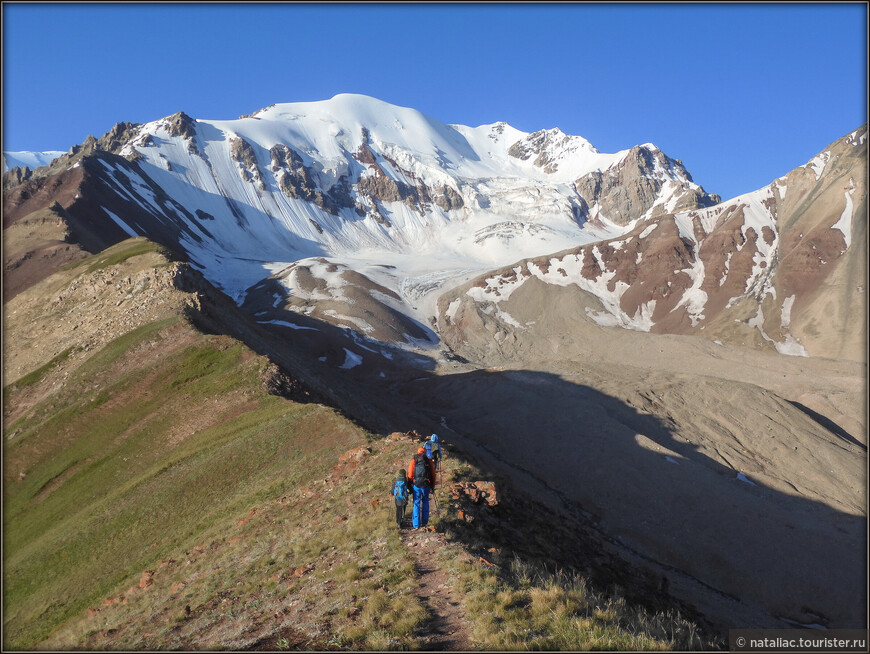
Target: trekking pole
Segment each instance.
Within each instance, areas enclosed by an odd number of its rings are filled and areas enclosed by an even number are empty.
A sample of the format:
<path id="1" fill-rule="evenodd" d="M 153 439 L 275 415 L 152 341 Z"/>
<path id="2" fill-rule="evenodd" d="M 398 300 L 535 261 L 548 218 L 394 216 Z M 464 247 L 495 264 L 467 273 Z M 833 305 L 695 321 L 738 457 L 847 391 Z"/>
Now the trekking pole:
<path id="1" fill-rule="evenodd" d="M 435 512 L 438 517 L 440 517 L 440 513 L 438 505 L 437 498 L 433 488 L 432 496 L 434 503 L 435 508 Z"/>

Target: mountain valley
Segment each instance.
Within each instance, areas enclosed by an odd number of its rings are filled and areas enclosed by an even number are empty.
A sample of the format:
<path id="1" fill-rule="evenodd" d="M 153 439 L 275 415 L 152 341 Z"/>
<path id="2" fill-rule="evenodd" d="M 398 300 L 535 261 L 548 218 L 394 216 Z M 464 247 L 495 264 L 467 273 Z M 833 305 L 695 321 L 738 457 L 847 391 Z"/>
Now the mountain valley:
<path id="1" fill-rule="evenodd" d="M 481 475 L 497 479 L 507 496 L 553 525 L 565 540 L 546 554 L 551 564 L 570 566 L 660 606 L 678 606 L 718 637 L 734 627 L 866 627 L 867 431 L 867 127 L 846 135 L 770 185 L 724 201 L 694 182 L 683 164 L 647 143 L 611 155 L 557 129 L 525 134 L 502 122 L 476 127 L 446 125 L 418 112 L 362 96 L 341 95 L 325 102 L 277 104 L 232 121 L 195 120 L 182 112 L 144 125 L 122 123 L 36 169 L 13 168 L 4 175 L 4 487 L 10 503 L 4 517 L 26 525 L 3 567 L 26 577 L 26 556 L 47 556 L 58 530 L 48 525 L 72 500 L 51 499 L 57 486 L 70 485 L 87 512 L 64 527 L 84 534 L 103 512 L 91 487 L 102 465 L 111 471 L 119 493 L 132 492 L 117 460 L 132 441 L 143 480 L 169 469 L 173 482 L 160 492 L 186 494 L 183 474 L 206 475 L 160 458 L 174 451 L 227 469 L 242 465 L 256 482 L 231 474 L 241 493 L 223 498 L 210 525 L 316 483 L 343 451 L 367 444 L 383 456 L 381 475 L 401 464 L 399 447 L 384 440 L 390 433 L 438 433 Z M 18 643 L 44 642 L 52 630 L 39 612 L 68 619 L 153 562 L 144 549 L 123 573 L 102 580 L 74 605 L 48 610 L 21 600 L 4 622 L 35 621 Z M 201 523 L 156 549 L 188 548 L 213 526 Z M 366 477 L 364 501 L 342 491 L 360 512 L 377 494 L 375 477 Z M 150 504 L 136 494 L 128 515 L 109 519 L 119 529 Z M 248 462 L 244 450 L 264 429 L 272 439 Z M 76 444 L 91 424 L 100 424 L 99 444 Z M 175 400 L 163 385 L 191 389 Z M 288 449 L 304 449 L 305 472 Z M 378 547 L 401 547 L 378 531 Z M 229 448 L 235 424 L 245 440 Z M 141 409 L 123 419 L 124 402 Z M 172 373 L 147 366 L 166 360 Z M 56 424 L 68 440 L 52 441 Z M 186 416 L 183 396 L 197 411 Z"/>

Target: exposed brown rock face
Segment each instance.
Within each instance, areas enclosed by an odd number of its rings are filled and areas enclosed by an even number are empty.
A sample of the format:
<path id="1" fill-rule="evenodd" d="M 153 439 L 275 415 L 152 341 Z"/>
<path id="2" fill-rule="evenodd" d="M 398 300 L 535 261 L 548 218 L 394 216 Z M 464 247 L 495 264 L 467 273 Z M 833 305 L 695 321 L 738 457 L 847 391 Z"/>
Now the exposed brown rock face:
<path id="1" fill-rule="evenodd" d="M 364 176 L 358 182 L 357 187 L 360 192 L 383 202 L 389 202 L 402 201 L 405 197 L 397 182 L 388 177 L 379 175 Z"/>
<path id="2" fill-rule="evenodd" d="M 187 143 L 188 151 L 205 159 L 204 155 L 199 149 L 196 143 L 196 131 L 195 120 L 183 112 L 178 112 L 167 118 L 165 126 L 170 136 L 177 137 L 182 137 Z"/>
<path id="3" fill-rule="evenodd" d="M 353 155 L 356 160 L 366 165 L 374 167 L 377 173 L 381 175 L 386 175 L 377 163 L 375 156 L 367 144 L 367 131 L 364 131 L 364 141 Z"/>
<path id="4" fill-rule="evenodd" d="M 670 159 L 660 151 L 643 146 L 636 146 L 630 150 L 627 156 L 614 168 L 590 173 L 576 181 L 577 190 L 590 206 L 598 203 L 600 214 L 619 225 L 625 225 L 638 218 L 648 211 L 666 184 L 674 182 L 664 182 L 657 170 L 671 170 L 691 182 L 691 177 L 679 161 Z M 681 183 L 674 211 L 711 206 L 721 201 L 720 196 L 707 194 L 701 189 L 693 188 L 687 183 Z M 664 214 L 667 210 L 661 206 L 660 213 Z"/>
<path id="5" fill-rule="evenodd" d="M 70 242 L 69 216 L 57 202 L 45 209 L 37 210 L 20 218 L 3 230 L 3 303 L 7 302 L 26 289 L 44 279 L 66 264 L 82 258 L 88 254 L 74 243 Z"/>
<path id="6" fill-rule="evenodd" d="M 177 112 L 166 119 L 167 123 L 166 125 L 168 133 L 172 136 L 176 137 L 180 136 L 186 139 L 193 139 L 196 135 L 195 120 L 183 112 Z"/>
<path id="7" fill-rule="evenodd" d="M 137 133 L 140 126 L 141 125 L 127 122 L 121 122 L 114 125 L 111 130 L 102 137 L 96 141 L 94 149 L 114 153 L 118 153 Z"/>
<path id="8" fill-rule="evenodd" d="M 310 169 L 304 166 L 301 156 L 291 148 L 283 144 L 277 144 L 270 149 L 272 168 L 281 189 L 288 197 L 301 199 L 311 202 L 333 214 L 337 214 L 337 208 L 332 200 L 317 189 L 315 183 L 312 178 Z"/>
<path id="9" fill-rule="evenodd" d="M 490 506 L 494 506 L 498 505 L 498 499 L 495 482 L 490 481 L 477 481 L 473 482 L 457 482 L 452 484 L 449 490 L 451 499 L 457 500 L 465 496 L 475 503 L 479 503 L 483 502 Z"/>
<path id="10" fill-rule="evenodd" d="M 867 324 L 853 318 L 866 308 L 866 221 L 859 218 L 866 215 L 866 140 L 856 136 L 836 141 L 811 165 L 799 167 L 767 188 L 706 208 L 651 217 L 625 236 L 534 259 L 491 272 L 442 297 L 439 303 L 442 338 L 461 349 L 475 331 L 491 341 L 482 349 L 513 357 L 517 343 L 529 340 L 525 328 L 513 323 L 525 312 L 516 299 L 534 294 L 554 297 L 547 309 L 559 315 L 574 295 L 588 316 L 613 316 L 603 322 L 661 334 L 703 334 L 711 340 L 759 347 L 789 354 L 864 360 Z M 620 174 L 626 179 L 644 170 L 679 163 L 657 158 L 656 152 L 638 150 Z M 630 207 L 655 189 L 654 180 L 645 179 L 610 196 Z M 621 176 L 587 176 L 587 181 L 597 181 L 593 192 L 604 197 L 604 186 Z M 533 293 L 515 291 L 518 283 L 539 289 Z M 506 294 L 500 289 L 511 290 L 510 300 L 501 304 Z M 511 315 L 513 322 L 499 319 L 499 315 Z M 552 286 L 544 295 L 539 287 Z M 866 134 L 866 126 L 855 134 Z"/>
<path id="11" fill-rule="evenodd" d="M 561 148 L 570 141 L 570 137 L 558 129 L 549 129 L 532 133 L 526 139 L 514 143 L 508 150 L 508 154 L 512 157 L 526 161 L 535 155 L 534 165 L 542 169 L 549 174 L 556 172 L 559 164 L 552 160 L 549 150 Z"/>
<path id="12" fill-rule="evenodd" d="M 392 167 L 414 183 L 413 187 L 402 181 L 397 181 L 388 176 L 378 162 L 374 153 L 365 141 L 353 155 L 356 160 L 367 165 L 374 174 L 361 177 L 356 186 L 361 195 L 383 202 L 393 202 L 400 201 L 422 214 L 429 210 L 432 202 L 446 211 L 462 208 L 465 204 L 460 194 L 450 186 L 440 185 L 434 191 L 414 173 L 401 167 L 396 161 L 386 156 L 383 157 Z M 390 225 L 379 211 L 370 211 L 372 216 L 379 217 L 382 224 Z"/>
<path id="13" fill-rule="evenodd" d="M 463 208 L 464 202 L 460 194 L 450 186 L 443 185 L 436 188 L 436 193 L 434 201 L 441 208 L 446 211 Z"/>
<path id="14" fill-rule="evenodd" d="M 239 165 L 240 174 L 244 180 L 258 185 L 261 190 L 265 190 L 266 186 L 262 179 L 262 175 L 252 146 L 242 138 L 230 138 L 230 152 L 231 156 Z"/>
<path id="15" fill-rule="evenodd" d="M 96 152 L 106 152 L 114 154 L 118 154 L 129 141 L 135 138 L 141 125 L 127 122 L 121 122 L 114 125 L 108 132 L 98 139 L 89 134 L 82 144 L 72 146 L 68 152 L 58 157 L 47 166 L 40 167 L 32 171 L 26 167 L 22 169 L 12 168 L 3 175 L 3 190 L 11 189 L 27 181 L 59 174 L 79 162 L 85 157 Z M 137 152 L 129 156 L 132 161 L 140 157 Z"/>
<path id="16" fill-rule="evenodd" d="M 332 479 L 340 478 L 348 475 L 361 466 L 371 454 L 371 449 L 367 446 L 361 446 L 346 452 L 339 457 L 338 462 L 333 468 L 331 474 Z"/>
<path id="17" fill-rule="evenodd" d="M 305 166 L 302 157 L 294 150 L 283 144 L 277 144 L 270 149 L 271 167 L 280 188 L 290 198 L 305 200 L 314 204 L 336 216 L 340 209 L 354 207 L 355 204 L 346 175 L 342 175 L 336 183 L 325 192 L 318 187 L 312 174 L 312 169 Z"/>
<path id="18" fill-rule="evenodd" d="M 3 174 L 3 190 L 10 189 L 28 180 L 32 177 L 32 171 L 27 165 L 22 167 L 13 167 Z"/>

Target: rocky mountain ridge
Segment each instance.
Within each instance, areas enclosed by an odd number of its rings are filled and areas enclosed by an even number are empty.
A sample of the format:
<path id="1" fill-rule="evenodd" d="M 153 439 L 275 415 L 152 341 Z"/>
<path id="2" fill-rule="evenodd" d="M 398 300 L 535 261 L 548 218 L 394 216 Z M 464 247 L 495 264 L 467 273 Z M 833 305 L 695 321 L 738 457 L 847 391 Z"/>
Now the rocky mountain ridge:
<path id="1" fill-rule="evenodd" d="M 585 316 L 598 324 L 658 333 L 703 334 L 711 339 L 771 347 L 783 354 L 863 359 L 866 325 L 856 308 L 866 307 L 866 220 L 866 127 L 838 140 L 804 167 L 797 168 L 765 188 L 704 209 L 667 212 L 639 221 L 625 235 L 497 269 L 440 296 L 438 333 L 459 353 L 473 335 L 494 334 L 487 348 L 503 349 L 505 358 L 515 356 L 515 340 L 533 341 L 534 325 L 516 321 L 511 295 L 531 277 L 544 282 L 555 296 L 551 304 L 556 312 L 565 304 L 557 298 L 568 293 L 586 293 L 594 299 Z"/>
<path id="2" fill-rule="evenodd" d="M 389 329 L 388 344 L 416 347 L 419 334 L 431 329 L 455 332 L 456 294 L 437 296 L 490 269 L 478 301 L 507 299 L 491 290 L 536 275 L 559 287 L 569 283 L 596 297 L 599 308 L 589 310 L 599 323 L 662 333 L 700 333 L 771 348 L 787 354 L 856 356 L 865 327 L 834 310 L 840 342 L 816 347 L 823 317 L 830 319 L 822 289 L 834 284 L 843 305 L 864 302 L 859 281 L 862 222 L 856 221 L 856 247 L 850 248 L 853 219 L 866 211 L 866 126 L 838 141 L 813 160 L 762 189 L 725 202 L 696 185 L 682 163 L 647 143 L 615 154 L 602 154 L 586 140 L 554 129 L 525 134 L 502 122 L 475 128 L 440 123 L 420 113 L 361 96 L 342 95 L 320 103 L 276 104 L 234 121 L 197 121 L 183 112 L 143 125 L 121 122 L 100 139 L 91 138 L 37 171 L 15 169 L 4 175 L 4 228 L 57 202 L 70 240 L 93 252 L 133 235 L 147 236 L 186 259 L 238 302 L 259 306 L 264 320 L 293 320 L 298 313 L 292 285 L 269 286 L 284 297 L 268 311 L 255 296 L 290 264 L 323 258 L 364 276 L 363 286 L 396 295 L 387 305 L 377 290 L 371 308 L 388 322 L 411 321 L 413 329 Z M 358 330 L 364 318 L 352 302 L 320 312 L 321 321 Z M 16 262 L 7 256 L 6 269 L 14 281 Z M 33 256 L 15 252 L 16 261 Z M 853 271 L 840 281 L 844 267 Z"/>
<path id="3" fill-rule="evenodd" d="M 99 140 L 92 137 L 38 171 L 13 170 L 4 177 L 7 213 L 20 216 L 25 198 L 43 192 L 49 180 L 70 172 L 91 154 L 104 153 L 104 171 L 89 167 L 119 198 L 102 198 L 86 217 L 114 240 L 129 232 L 147 236 L 184 253 L 214 282 L 236 298 L 264 276 L 262 267 L 285 265 L 308 256 L 345 257 L 367 251 L 372 258 L 426 255 L 483 271 L 498 262 L 508 263 L 519 253 L 543 253 L 600 237 L 599 232 L 620 232 L 623 225 L 658 207 L 679 203 L 705 207 L 718 201 L 692 182 L 687 173 L 650 144 L 610 155 L 600 153 L 583 139 L 549 129 L 527 135 L 503 123 L 475 128 L 445 125 L 417 112 L 361 96 L 343 95 L 321 103 L 277 104 L 235 121 L 197 121 L 182 112 L 144 125 L 120 123 Z M 592 174 L 646 180 L 650 161 L 657 180 L 613 207 L 592 190 L 587 198 L 578 192 L 576 182 Z M 231 262 L 236 274 L 222 275 L 219 269 Z M 172 197 L 172 208 L 153 198 Z M 122 155 L 128 163 L 106 158 L 107 154 Z M 126 220 L 131 212 L 141 218 Z"/>
<path id="4" fill-rule="evenodd" d="M 641 567 L 720 626 L 857 626 L 866 617 L 866 589 L 859 583 L 866 546 L 866 417 L 860 408 L 866 398 L 866 125 L 837 141 L 812 160 L 761 189 L 721 203 L 693 183 L 682 165 L 648 145 L 603 155 L 583 139 L 551 130 L 526 135 L 503 123 L 474 128 L 444 125 L 421 114 L 356 96 L 340 96 L 324 103 L 274 105 L 238 121 L 199 121 L 181 113 L 144 125 L 122 125 L 28 175 L 4 177 L 4 303 L 23 348 L 4 361 L 7 378 L 34 376 L 47 366 L 60 376 L 92 347 L 166 308 L 192 313 L 205 332 L 231 334 L 375 432 L 414 429 L 438 431 L 556 511 L 568 513 L 615 557 Z M 96 268 L 77 287 L 55 281 L 91 251 L 109 260 L 128 248 L 159 248 L 179 260 L 110 277 Z"/>

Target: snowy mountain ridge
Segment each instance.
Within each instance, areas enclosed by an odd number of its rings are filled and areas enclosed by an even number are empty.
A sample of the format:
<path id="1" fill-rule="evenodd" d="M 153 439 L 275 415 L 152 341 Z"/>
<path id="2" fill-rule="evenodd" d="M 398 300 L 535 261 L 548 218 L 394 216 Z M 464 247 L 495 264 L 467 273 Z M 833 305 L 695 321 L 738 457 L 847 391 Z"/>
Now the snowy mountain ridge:
<path id="1" fill-rule="evenodd" d="M 64 151 L 46 151 L 42 152 L 28 151 L 3 151 L 3 164 L 2 171 L 5 173 L 15 167 L 27 167 L 32 169 L 49 165 L 56 158 L 64 154 Z"/>
<path id="2" fill-rule="evenodd" d="M 502 123 L 473 127 L 445 125 L 413 109 L 398 107 L 364 96 L 344 94 L 322 102 L 276 104 L 234 121 L 194 120 L 181 113 L 143 125 L 119 152 L 136 160 L 144 172 L 192 215 L 218 216 L 229 211 L 235 220 L 186 221 L 183 247 L 211 280 L 237 299 L 260 278 L 297 260 L 320 256 L 369 260 L 406 268 L 410 279 L 446 269 L 483 270 L 524 257 L 554 251 L 621 233 L 626 226 L 615 224 L 597 204 L 591 208 L 577 190 L 574 181 L 592 173 L 601 175 L 623 162 L 632 150 L 603 155 L 582 137 L 569 136 L 556 129 L 527 134 Z M 634 221 L 689 191 L 701 198 L 709 197 L 685 174 L 659 166 L 660 191 L 635 210 Z M 122 185 L 147 186 L 146 182 L 116 171 Z M 652 145 L 642 147 L 657 163 L 670 161 Z M 125 232 L 141 232 L 136 226 L 126 225 Z M 146 211 L 162 211 L 146 201 Z"/>
<path id="3" fill-rule="evenodd" d="M 526 134 L 502 122 L 474 127 L 444 124 L 420 112 L 361 95 L 342 94 L 325 101 L 275 104 L 234 120 L 197 120 L 181 112 L 140 126 L 121 122 L 99 140 L 92 138 L 51 163 L 49 173 L 89 179 L 62 208 L 80 214 L 95 247 L 135 235 L 147 236 L 182 253 L 207 279 L 268 323 L 280 324 L 300 315 L 383 337 L 392 344 L 438 343 L 437 326 L 450 324 L 438 299 L 444 292 L 523 261 L 561 261 L 549 283 L 571 283 L 597 298 L 601 308 L 589 310 L 597 323 L 640 330 L 685 333 L 708 328 L 713 317 L 751 297 L 772 295 L 781 256 L 796 245 L 781 238 L 782 215 L 807 208 L 792 205 L 792 179 L 726 202 L 697 185 L 682 164 L 648 143 L 615 153 L 601 153 L 583 137 L 568 135 L 556 128 Z M 857 132 L 833 154 L 827 150 L 795 174 L 803 193 L 820 194 L 833 175 L 867 149 Z M 825 249 L 838 247 L 828 232 L 848 233 L 864 189 L 858 189 L 851 211 L 837 209 L 839 232 L 825 214 Z M 342 283 L 375 300 L 365 317 L 357 312 L 370 300 L 349 300 Z M 785 332 L 768 339 L 790 352 L 805 353 Z M 40 184 L 21 176 L 11 184 Z M 29 191 L 12 201 L 28 205 Z M 382 313 L 380 326 L 367 315 Z"/>

